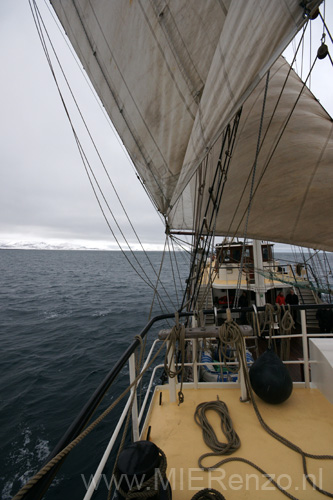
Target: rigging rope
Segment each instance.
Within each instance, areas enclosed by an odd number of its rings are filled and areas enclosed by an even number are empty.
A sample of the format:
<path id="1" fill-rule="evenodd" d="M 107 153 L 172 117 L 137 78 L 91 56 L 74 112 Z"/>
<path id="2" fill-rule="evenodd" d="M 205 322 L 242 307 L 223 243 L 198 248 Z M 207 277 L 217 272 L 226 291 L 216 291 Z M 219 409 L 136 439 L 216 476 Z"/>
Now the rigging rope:
<path id="1" fill-rule="evenodd" d="M 316 292 L 325 293 L 329 294 L 333 292 L 331 288 L 325 288 L 317 283 L 318 287 L 313 285 L 310 280 L 302 282 L 298 281 L 293 281 L 286 279 L 284 279 L 278 276 L 279 273 L 275 273 L 271 271 L 259 271 L 258 269 L 259 274 L 267 278 L 284 283 L 290 286 L 294 286 L 300 290 L 304 289 L 308 289 Z M 313 271 L 311 271 L 314 275 Z"/>
<path id="2" fill-rule="evenodd" d="M 219 156 L 215 170 L 214 177 L 208 192 L 209 193 L 204 214 L 198 218 L 201 224 L 200 228 L 196 227 L 194 251 L 192 257 L 192 263 L 189 277 L 181 308 L 181 311 L 185 306 L 185 300 L 191 291 L 190 307 L 195 308 L 195 304 L 198 298 L 204 270 L 209 253 L 212 240 L 214 236 L 212 229 L 216 220 L 216 215 L 219 209 L 227 178 L 228 171 L 235 142 L 242 109 L 242 108 L 236 113 L 231 126 L 231 122 L 226 126 L 223 132 Z M 202 196 L 196 205 L 202 204 L 203 200 L 203 193 L 201 189 L 203 185 L 198 188 L 198 196 Z M 205 164 L 207 165 L 207 155 Z M 194 283 L 191 282 L 194 278 Z M 198 257 L 200 251 L 200 257 Z"/>
<path id="3" fill-rule="evenodd" d="M 331 42 L 333 43 L 333 39 L 329 29 L 328 28 L 327 24 L 326 24 L 325 20 L 321 14 L 320 10 L 319 12 L 319 15 L 322 21 L 323 21 L 323 25 L 324 25 L 329 37 L 330 37 Z"/>
<path id="4" fill-rule="evenodd" d="M 171 241 L 172 247 L 172 253 L 174 257 L 175 266 L 176 266 L 179 283 L 182 293 L 184 290 L 183 282 L 181 278 L 180 271 L 178 263 L 177 255 L 175 247 L 175 243 L 172 237 L 169 235 Z M 171 258 L 171 252 L 170 254 L 170 260 Z"/>
<path id="5" fill-rule="evenodd" d="M 292 70 L 292 66 L 296 60 L 297 55 L 302 43 L 304 43 L 305 32 L 308 25 L 308 21 L 307 21 L 301 38 L 288 71 L 277 100 L 272 113 L 260 146 L 260 151 L 264 144 L 267 135 L 272 123 L 274 117 L 280 102 L 286 85 L 290 74 Z M 241 201 L 244 195 L 252 173 L 253 165 L 249 173 L 242 192 L 239 199 L 238 203 L 236 207 L 227 231 L 227 236 L 230 236 L 231 227 L 240 207 Z M 237 232 L 240 226 L 242 219 L 234 232 L 232 239 L 234 239 Z M 244 214 L 242 218 L 244 218 Z"/>
<path id="6" fill-rule="evenodd" d="M 316 57 L 310 70 L 307 78 L 303 84 L 303 85 L 289 114 L 279 134 L 279 136 L 271 153 L 261 174 L 253 195 L 254 197 L 261 183 L 270 163 L 280 142 L 290 120 L 297 105 L 305 87 L 306 87 L 306 83 L 312 71 L 317 60 L 317 57 Z"/>
<path id="7" fill-rule="evenodd" d="M 150 166 L 150 159 L 148 153 L 144 150 L 144 146 L 137 136 L 134 127 L 133 127 L 122 103 L 112 88 L 107 77 L 104 66 L 99 59 L 95 46 L 95 42 L 91 38 L 90 34 L 87 29 L 82 19 L 85 18 L 84 9 L 80 7 L 82 13 L 80 13 L 78 4 L 73 1 L 73 5 L 87 40 L 90 46 L 92 53 L 111 95 L 133 139 L 145 162 L 146 166 Z M 152 140 L 155 142 L 154 138 L 151 134 L 147 123 L 146 123 L 134 98 L 126 84 L 126 79 L 122 73 L 117 61 L 117 59 L 112 52 L 110 45 L 94 9 L 94 5 L 90 2 L 90 6 L 94 14 L 95 21 L 98 25 L 100 33 L 104 39 L 105 45 L 109 50 L 110 61 L 111 59 L 116 67 L 133 102 L 145 125 L 147 134 L 149 134 Z M 150 174 L 153 178 L 155 183 L 164 199 L 166 202 L 166 196 L 160 185 L 159 179 L 156 177 L 156 173 L 154 169 L 150 167 Z M 162 157 L 165 166 L 169 171 L 169 168 L 164 158 Z M 146 17 L 148 23 L 149 25 L 149 21 Z"/>
<path id="8" fill-rule="evenodd" d="M 275 320 L 274 317 L 275 311 L 274 306 L 268 303 L 265 305 L 265 309 L 264 313 L 263 318 L 262 332 L 267 326 L 268 328 L 269 336 L 268 347 L 270 348 L 271 346 L 272 338 L 274 331 Z"/>
<path id="9" fill-rule="evenodd" d="M 284 125 L 281 130 L 280 134 L 272 151 L 261 174 L 254 192 L 252 197 L 254 197 L 260 185 L 268 167 L 281 140 L 285 130 L 289 122 L 299 100 L 302 94 L 308 80 L 311 74 L 318 57 L 316 57 L 310 69 L 306 79 L 303 83 L 303 85 L 295 102 Z M 280 95 L 276 104 L 261 145 L 262 146 L 271 124 L 274 115 L 280 100 L 283 91 L 291 70 L 291 65 L 288 72 L 286 77 L 285 82 L 281 90 Z M 242 197 L 243 197 L 247 184 L 246 182 L 233 216 L 231 220 L 227 234 L 230 234 L 230 229 L 238 211 Z M 245 216 L 245 211 L 239 222 L 237 227 L 234 232 L 234 236 L 236 234 Z M 294 62 L 301 42 L 304 35 L 304 31 L 292 63 Z M 330 54 L 329 55 L 333 66 L 333 63 Z M 250 171 L 248 178 L 248 180 L 251 174 Z"/>
<path id="10" fill-rule="evenodd" d="M 29 0 L 30 7 L 42 46 L 58 91 L 68 119 L 89 181 L 103 216 L 119 248 L 132 268 L 144 282 L 155 291 L 155 287 L 139 261 L 132 249 L 113 212 L 109 204 L 106 199 L 98 181 L 95 175 L 76 132 L 57 80 L 50 56 L 47 48 L 41 25 L 41 22 L 49 42 L 67 86 L 87 132 L 104 170 L 129 223 L 155 275 L 158 276 L 152 263 L 133 225 L 114 185 L 99 151 L 83 116 L 63 69 L 51 40 L 35 0 Z M 109 222 L 90 176 L 91 174 L 107 207 L 131 254 L 141 270 L 145 278 L 137 270 L 125 253 Z M 162 281 L 159 281 L 166 295 L 170 301 L 174 310 L 175 306 Z M 169 309 L 164 304 L 165 310 Z"/>
<path id="11" fill-rule="evenodd" d="M 85 80 L 88 87 L 92 95 L 100 109 L 106 121 L 123 152 L 127 158 L 128 162 L 141 184 L 144 189 L 146 189 L 143 182 L 140 178 L 137 173 L 130 157 L 128 153 L 114 127 L 110 119 L 100 101 L 97 97 L 96 93 L 93 88 L 90 81 L 87 77 L 81 65 L 79 64 L 78 59 L 64 34 L 63 30 L 60 27 L 59 23 L 46 0 L 43 1 L 50 14 L 57 28 L 73 58 L 82 76 Z M 159 215 L 162 219 L 162 216 L 159 212 Z"/>
<path id="12" fill-rule="evenodd" d="M 161 260 L 160 265 L 159 271 L 156 284 L 154 289 L 154 293 L 151 304 L 149 315 L 149 320 L 151 317 L 155 299 L 156 295 L 159 301 L 159 295 L 157 292 L 158 284 L 160 280 L 160 276 L 162 271 L 164 261 L 166 250 L 166 244 L 167 240 L 165 240 L 165 242 Z M 160 301 L 159 303 L 160 307 L 161 307 Z"/>
<path id="13" fill-rule="evenodd" d="M 176 378 L 181 374 L 181 385 L 180 389 L 178 393 L 178 405 L 184 402 L 184 395 L 182 391 L 183 386 L 184 374 L 185 352 L 185 325 L 179 323 L 179 314 L 177 311 L 175 314 L 176 323 L 172 329 L 168 336 L 168 343 L 165 355 L 164 364 L 164 369 L 169 378 Z M 173 361 L 176 357 L 177 350 L 180 354 L 181 358 L 181 362 L 180 366 L 173 369 L 172 365 Z M 177 347 L 177 342 L 178 344 L 178 350 Z"/>
<path id="14" fill-rule="evenodd" d="M 168 234 L 167 233 L 166 238 L 168 246 L 168 250 L 170 261 L 172 274 L 174 286 L 176 296 L 177 300 L 177 303 L 179 303 L 178 294 L 178 288 L 176 284 L 175 274 L 173 264 L 170 247 L 170 243 Z"/>
<path id="15" fill-rule="evenodd" d="M 283 305 L 282 306 L 283 315 L 279 310 L 279 324 L 280 330 L 281 335 L 290 335 L 293 328 L 295 328 L 295 323 L 290 310 L 290 306 L 288 303 L 287 308 Z M 289 338 L 281 339 L 280 350 L 280 358 L 283 360 L 289 360 L 290 356 L 290 336 Z M 279 305 L 277 303 L 277 308 L 279 309 Z"/>
<path id="16" fill-rule="evenodd" d="M 310 23 L 310 39 L 309 56 L 309 65 L 311 68 L 312 54 L 312 23 Z M 309 75 L 309 88 L 311 91 L 311 72 Z"/>
<path id="17" fill-rule="evenodd" d="M 142 376 L 139 381 L 139 375 L 144 354 L 146 338 L 144 343 L 141 337 L 137 336 L 141 346 L 139 356 L 135 363 L 136 367 L 136 375 L 135 379 L 136 383 L 133 388 L 133 392 L 124 427 L 121 441 L 118 449 L 116 458 L 114 464 L 110 484 L 108 491 L 108 500 L 111 500 L 111 495 L 112 485 L 115 479 L 115 475 L 119 456 L 123 448 L 125 441 L 130 421 L 132 410 L 134 404 L 135 398 L 135 393 L 137 389 L 138 382 L 142 383 Z"/>
<path id="18" fill-rule="evenodd" d="M 268 88 L 270 73 L 270 71 L 268 71 L 266 76 L 266 80 L 263 100 L 261 116 L 259 126 L 257 144 L 253 168 L 249 197 L 249 201 L 247 211 L 247 215 L 244 229 L 243 238 L 243 242 L 241 256 L 241 261 L 239 269 L 238 280 L 236 289 L 235 300 L 235 305 L 237 308 L 239 298 L 241 282 L 244 264 L 245 250 L 247 235 L 249 218 L 251 210 L 253 197 L 254 183 L 257 165 L 260 149 L 261 136 L 263 124 L 265 109 Z"/>
<path id="19" fill-rule="evenodd" d="M 261 183 L 271 161 L 280 142 L 294 111 L 299 100 L 302 94 L 311 73 L 318 58 L 316 57 L 306 79 L 303 83 L 303 85 L 295 102 L 284 124 L 281 129 L 279 136 L 276 141 L 275 145 L 271 153 L 261 174 L 256 187 L 254 191 L 253 196 L 254 197 Z M 248 180 L 247 181 L 244 186 L 244 188 L 236 208 L 235 208 L 233 216 L 231 220 L 227 233 L 229 236 L 230 232 L 231 226 L 236 216 L 242 199 L 245 192 Z M 233 239 L 238 231 L 241 224 L 247 212 L 247 209 L 245 209 L 243 214 L 236 228 L 235 227 Z M 272 121 L 275 111 L 277 107 L 276 105 L 272 116 L 265 134 L 262 144 L 263 145 L 265 138 Z M 285 80 L 286 81 L 289 75 L 290 69 Z M 249 180 L 252 170 L 249 174 L 248 178 Z M 281 93 L 277 103 L 280 101 Z"/>
<path id="20" fill-rule="evenodd" d="M 26 493 L 56 465 L 62 461 L 70 452 L 78 444 L 93 430 L 96 428 L 99 423 L 103 421 L 106 416 L 110 414 L 110 413 L 132 388 L 135 388 L 138 382 L 152 365 L 158 357 L 168 341 L 167 337 L 162 343 L 160 347 L 141 373 L 134 380 L 117 398 L 108 408 L 87 427 L 72 441 L 62 450 L 46 464 L 19 490 L 12 500 L 21 500 Z M 140 345 L 142 350 L 142 339 L 139 335 L 135 337 L 140 340 Z"/>

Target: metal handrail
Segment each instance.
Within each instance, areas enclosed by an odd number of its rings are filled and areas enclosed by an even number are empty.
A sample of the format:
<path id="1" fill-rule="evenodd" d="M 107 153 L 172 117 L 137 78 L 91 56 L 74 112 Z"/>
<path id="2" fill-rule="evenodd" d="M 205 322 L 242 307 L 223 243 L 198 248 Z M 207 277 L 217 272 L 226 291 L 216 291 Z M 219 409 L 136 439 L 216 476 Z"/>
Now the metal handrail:
<path id="1" fill-rule="evenodd" d="M 131 356 L 140 345 L 139 339 L 135 339 L 101 383 L 63 436 L 48 457 L 45 463 L 46 464 L 80 434 L 103 399 L 106 393 L 116 378 Z M 25 500 L 37 500 L 43 497 L 61 466 L 64 460 L 56 465 L 27 492 L 22 498 Z M 166 314 L 153 317 L 140 333 L 141 339 L 144 339 L 148 332 L 156 322 L 174 318 L 174 314 Z M 333 309 L 333 304 L 325 304 L 290 305 L 290 308 L 296 310 L 321 309 Z M 253 311 L 252 307 L 244 308 L 232 308 L 230 312 L 238 312 L 240 311 L 249 312 Z M 178 316 L 188 318 L 193 316 L 193 312 L 180 312 Z M 214 314 L 214 309 L 208 309 L 203 311 L 205 315 L 210 314 Z M 264 311 L 266 307 L 262 306 L 257 308 L 258 311 Z M 218 312 L 226 312 L 226 308 L 218 308 Z"/>
<path id="2" fill-rule="evenodd" d="M 103 399 L 106 393 L 131 356 L 140 345 L 140 341 L 136 338 L 115 365 L 110 371 L 98 387 L 60 440 L 45 461 L 44 465 L 57 455 L 63 449 L 79 435 L 85 427 Z M 62 464 L 64 459 L 60 463 L 55 466 L 30 488 L 21 499 L 28 500 L 40 500 L 46 492 Z M 153 317 L 143 329 L 139 335 L 143 339 L 155 323 L 162 320 L 174 318 L 174 314 L 166 314 Z M 190 312 L 183 312 L 178 314 L 181 317 L 188 317 L 193 314 Z"/>

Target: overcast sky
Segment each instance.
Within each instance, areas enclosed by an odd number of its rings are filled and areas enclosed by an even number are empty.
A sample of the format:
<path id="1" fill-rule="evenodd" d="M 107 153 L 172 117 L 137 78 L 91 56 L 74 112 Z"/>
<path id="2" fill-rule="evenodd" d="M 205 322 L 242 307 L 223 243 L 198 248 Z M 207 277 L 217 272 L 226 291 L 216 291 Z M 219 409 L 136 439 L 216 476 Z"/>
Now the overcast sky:
<path id="1" fill-rule="evenodd" d="M 20 241 L 74 243 L 100 247 L 113 246 L 114 240 L 102 216 L 90 186 L 69 125 L 40 43 L 27 0 L 0 0 L 0 40 L 2 49 L 1 60 L 0 99 L 1 103 L 0 140 L 1 168 L 0 197 L 0 244 Z M 112 179 L 142 241 L 147 244 L 164 244 L 164 227 L 134 174 L 133 169 L 96 100 L 75 63 L 43 0 L 38 0 L 38 4 L 75 93 Z M 127 227 L 124 216 L 112 190 L 105 187 L 107 197 L 129 240 L 135 242 L 133 234 Z M 92 163 L 97 172 L 101 172 L 100 163 L 92 149 L 86 146 Z M 323 92 L 332 96 L 332 79 L 327 82 Z M 81 126 L 77 125 L 84 144 L 89 144 Z M 332 115 L 332 101 L 322 102 Z M 325 15 L 332 20 L 332 10 Z"/>
<path id="2" fill-rule="evenodd" d="M 1 115 L 0 149 L 1 158 L 0 207 L 0 242 L 27 241 L 49 241 L 70 242 L 91 240 L 94 247 L 112 244 L 114 240 L 96 202 L 81 160 L 76 144 L 43 52 L 32 17 L 28 0 L 0 0 L 0 39 L 2 50 L 2 64 L 0 85 Z M 164 242 L 164 227 L 142 188 L 125 153 L 120 145 L 105 116 L 75 63 L 44 2 L 38 1 L 39 6 L 78 100 L 109 172 L 135 228 L 143 242 L 150 244 Z M 109 202 L 126 233 L 126 237 L 132 242 L 136 240 L 114 195 L 103 175 L 99 160 L 89 144 L 82 127 L 76 124 L 94 168 L 99 174 Z"/>

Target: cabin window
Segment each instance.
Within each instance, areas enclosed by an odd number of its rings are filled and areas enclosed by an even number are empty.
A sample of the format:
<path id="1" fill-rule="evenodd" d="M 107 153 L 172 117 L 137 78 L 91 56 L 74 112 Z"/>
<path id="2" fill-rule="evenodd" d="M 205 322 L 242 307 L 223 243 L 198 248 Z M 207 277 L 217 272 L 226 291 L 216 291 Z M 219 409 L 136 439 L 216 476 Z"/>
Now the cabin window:
<path id="1" fill-rule="evenodd" d="M 223 255 L 224 258 L 223 259 L 224 262 L 230 262 L 230 260 L 231 254 L 230 249 L 226 249 L 228 250 L 224 250 Z"/>
<path id="2" fill-rule="evenodd" d="M 241 258 L 241 250 L 239 248 L 235 248 L 234 250 L 233 248 L 233 260 L 236 262 L 240 262 Z"/>
<path id="3" fill-rule="evenodd" d="M 263 246 L 262 249 L 262 253 L 263 261 L 267 261 L 272 260 L 272 251 L 271 246 Z"/>

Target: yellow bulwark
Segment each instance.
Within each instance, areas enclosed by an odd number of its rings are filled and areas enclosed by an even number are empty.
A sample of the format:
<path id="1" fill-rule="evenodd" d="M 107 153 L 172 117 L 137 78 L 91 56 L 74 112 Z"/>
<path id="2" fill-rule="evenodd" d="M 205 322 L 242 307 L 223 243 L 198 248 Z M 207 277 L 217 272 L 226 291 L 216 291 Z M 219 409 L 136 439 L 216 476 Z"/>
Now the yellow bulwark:
<path id="1" fill-rule="evenodd" d="M 167 474 L 172 490 L 172 498 L 178 500 L 189 500 L 202 488 L 212 488 L 222 493 L 226 500 L 241 499 L 276 499 L 287 498 L 273 486 L 268 477 L 247 464 L 235 461 L 227 463 L 213 471 L 202 471 L 198 465 L 198 459 L 204 453 L 211 451 L 204 442 L 201 428 L 194 422 L 194 412 L 199 403 L 217 400 L 217 396 L 227 404 L 234 427 L 241 441 L 241 446 L 231 457 L 240 457 L 252 461 L 268 474 L 289 494 L 302 500 L 311 500 L 327 498 L 311 486 L 305 479 L 302 466 L 302 457 L 269 435 L 261 426 L 250 402 L 241 403 L 239 389 L 224 389 L 221 383 L 221 388 L 209 389 L 184 389 L 185 402 L 180 405 L 169 402 L 169 391 L 162 386 L 156 388 L 151 412 L 141 438 L 146 439 L 148 427 L 150 426 L 150 440 L 163 450 L 166 455 L 168 464 Z M 316 389 L 295 388 L 289 399 L 280 405 L 269 405 L 256 398 L 260 412 L 266 423 L 274 430 L 298 446 L 304 451 L 312 454 L 333 455 L 333 405 Z M 307 459 L 308 473 L 315 484 L 327 491 L 333 493 L 333 460 L 321 460 Z M 225 442 L 218 415 L 210 410 L 207 415 L 220 441 Z M 204 461 L 204 466 L 212 466 L 225 457 L 207 457 Z"/>

